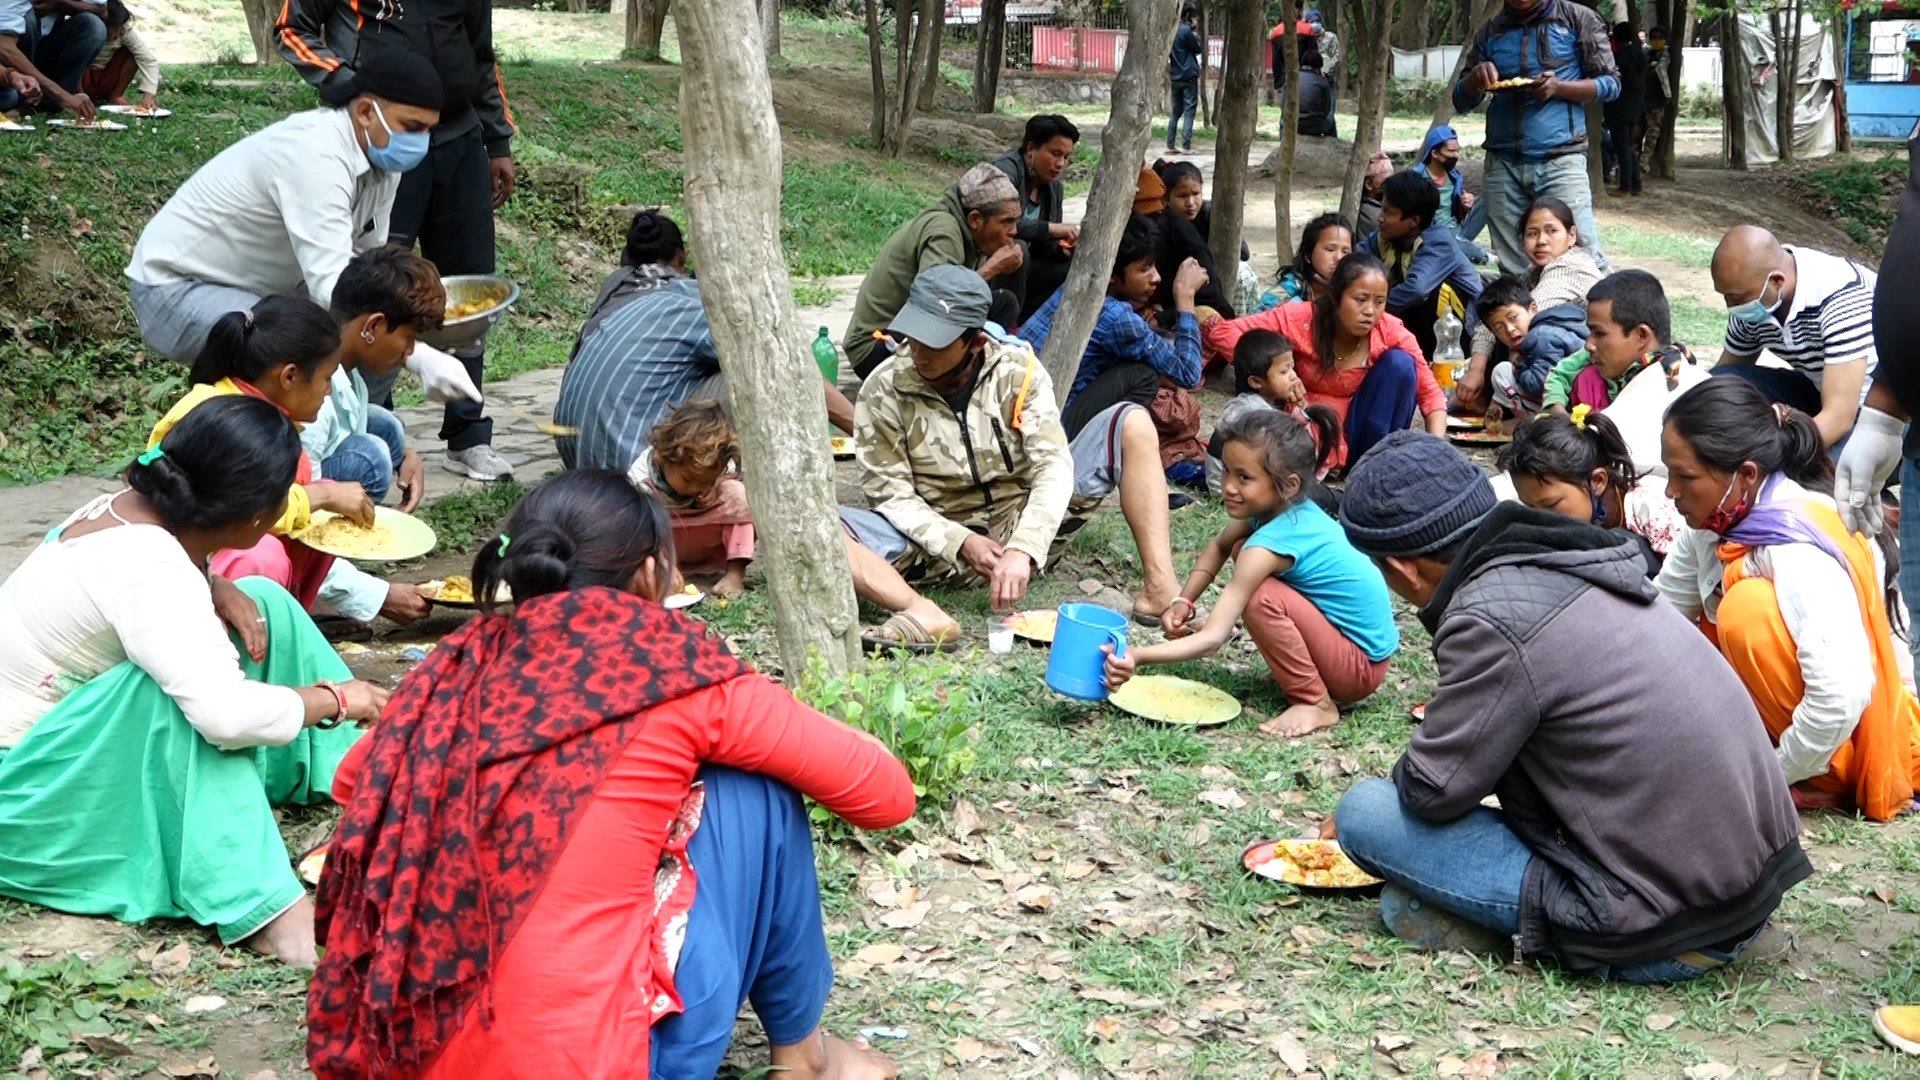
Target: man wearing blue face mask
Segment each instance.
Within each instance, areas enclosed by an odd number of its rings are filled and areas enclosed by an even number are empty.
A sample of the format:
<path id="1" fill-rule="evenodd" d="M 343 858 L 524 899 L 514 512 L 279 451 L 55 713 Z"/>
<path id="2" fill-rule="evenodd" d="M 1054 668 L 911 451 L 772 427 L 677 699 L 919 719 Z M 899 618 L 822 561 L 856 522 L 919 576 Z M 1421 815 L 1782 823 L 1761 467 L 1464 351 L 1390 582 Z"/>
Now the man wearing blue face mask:
<path id="1" fill-rule="evenodd" d="M 1872 314 L 1876 272 L 1850 260 L 1802 247 L 1782 244 L 1765 228 L 1747 225 L 1730 229 L 1717 248 L 1710 266 L 1715 289 L 1727 303 L 1729 320 L 1723 354 L 1713 374 L 1748 379 L 1776 404 L 1788 405 L 1813 417 L 1827 447 L 1839 446 L 1853 428 L 1877 360 Z M 1762 367 L 1757 364 L 1763 349 L 1785 363 L 1787 367 Z"/>
<path id="2" fill-rule="evenodd" d="M 391 216 L 391 242 L 420 249 L 444 277 L 495 273 L 494 211 L 511 196 L 516 172 L 509 144 L 515 129 L 491 41 L 491 0 L 412 0 L 364 4 L 358 0 L 289 0 L 281 5 L 277 33 L 281 54 L 328 102 L 337 101 L 362 76 L 406 59 L 423 59 L 433 66 L 444 88 L 444 105 L 430 133 L 421 133 L 423 160 L 401 180 Z M 472 479 L 488 482 L 511 477 L 512 466 L 491 447 L 492 425 L 477 402 L 455 401 L 447 404 L 440 435 L 447 445 L 445 468 Z M 484 352 L 479 347 L 457 354 L 476 386 L 483 380 Z M 376 400 L 388 397 L 391 386 L 368 384 Z"/>
<path id="3" fill-rule="evenodd" d="M 142 337 L 150 350 L 185 364 L 200 354 L 213 323 L 228 312 L 250 310 L 261 297 L 301 292 L 323 306 L 329 304 L 335 280 L 354 254 L 388 243 L 389 222 L 402 170 L 419 161 L 428 132 L 439 119 L 442 92 L 438 74 L 424 60 L 408 60 L 359 75 L 340 106 L 295 114 L 228 147 L 192 175 L 144 228 L 125 271 Z M 433 396 L 479 399 L 479 392 L 456 359 L 422 345 L 407 361 Z"/>

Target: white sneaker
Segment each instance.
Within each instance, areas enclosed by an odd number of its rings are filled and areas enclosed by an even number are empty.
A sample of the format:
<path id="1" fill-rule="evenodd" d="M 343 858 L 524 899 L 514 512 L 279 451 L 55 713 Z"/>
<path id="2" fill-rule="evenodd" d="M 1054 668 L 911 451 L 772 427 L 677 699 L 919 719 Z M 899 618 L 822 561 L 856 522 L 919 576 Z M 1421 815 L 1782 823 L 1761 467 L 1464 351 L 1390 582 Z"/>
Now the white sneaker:
<path id="1" fill-rule="evenodd" d="M 490 482 L 512 478 L 513 466 L 489 445 L 482 444 L 459 451 L 448 450 L 443 465 L 450 472 L 483 482 Z"/>

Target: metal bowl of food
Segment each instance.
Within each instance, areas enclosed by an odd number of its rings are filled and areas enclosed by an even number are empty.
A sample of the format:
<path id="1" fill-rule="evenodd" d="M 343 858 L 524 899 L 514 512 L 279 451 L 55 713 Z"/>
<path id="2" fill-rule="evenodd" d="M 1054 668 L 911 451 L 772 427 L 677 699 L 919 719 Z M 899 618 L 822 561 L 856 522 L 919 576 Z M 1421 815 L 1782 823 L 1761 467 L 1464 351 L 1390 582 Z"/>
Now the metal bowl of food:
<path id="1" fill-rule="evenodd" d="M 445 321 L 440 329 L 419 334 L 419 339 L 429 345 L 450 352 L 473 349 L 483 344 L 490 330 L 521 295 L 520 287 L 508 279 L 493 275 L 459 275 L 442 278 L 446 293 Z"/>

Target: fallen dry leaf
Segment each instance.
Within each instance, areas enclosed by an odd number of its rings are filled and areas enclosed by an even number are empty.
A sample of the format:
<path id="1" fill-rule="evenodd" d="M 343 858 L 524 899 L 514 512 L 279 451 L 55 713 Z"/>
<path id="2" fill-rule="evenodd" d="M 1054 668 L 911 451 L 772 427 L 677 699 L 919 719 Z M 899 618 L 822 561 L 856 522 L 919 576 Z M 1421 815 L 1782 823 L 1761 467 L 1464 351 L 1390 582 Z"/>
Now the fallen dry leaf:
<path id="1" fill-rule="evenodd" d="M 1652 1013 L 1645 1017 L 1644 1024 L 1649 1030 L 1657 1032 L 1664 1031 L 1674 1026 L 1677 1021 L 1673 1015 L 1661 1013 Z"/>
<path id="2" fill-rule="evenodd" d="M 1102 583 L 1094 579 L 1084 579 L 1078 583 L 1078 588 L 1084 595 L 1093 596 L 1101 592 L 1105 587 Z"/>
<path id="3" fill-rule="evenodd" d="M 879 966 L 893 962 L 903 957 L 905 950 L 900 944 L 888 942 L 876 942 L 859 949 L 854 956 L 855 961 L 872 966 Z"/>
<path id="4" fill-rule="evenodd" d="M 1737 1070 L 1731 1066 L 1714 1061 L 1709 1061 L 1684 1068 L 1683 1075 L 1689 1080 L 1721 1080 L 1736 1075 Z"/>
<path id="5" fill-rule="evenodd" d="M 892 929 L 912 929 L 924 922 L 931 909 L 931 901 L 919 901 L 906 908 L 890 912 L 882 916 L 879 921 L 885 926 Z"/>
<path id="6" fill-rule="evenodd" d="M 149 967 L 155 975 L 161 977 L 171 977 L 184 973 L 189 968 L 192 958 L 192 952 L 187 944 L 183 943 L 174 948 L 160 953 L 153 957 Z"/>
<path id="7" fill-rule="evenodd" d="M 218 995 L 196 995 L 188 998 L 182 1006 L 183 1011 L 188 1015 L 196 1015 L 214 1012 L 226 1006 L 228 1000 Z"/>
<path id="8" fill-rule="evenodd" d="M 130 1047 L 109 1035 L 99 1034 L 88 1034 L 79 1037 L 79 1041 L 96 1055 L 104 1057 L 129 1057 L 133 1052 Z"/>
<path id="9" fill-rule="evenodd" d="M 1875 887 L 1873 891 L 1874 897 L 1885 904 L 1892 904 L 1895 900 L 1898 894 L 1892 888 L 1883 884 Z"/>
<path id="10" fill-rule="evenodd" d="M 1844 909 L 1855 910 L 1867 907 L 1867 902 L 1864 898 L 1851 896 L 1826 897 L 1827 903 Z"/>
<path id="11" fill-rule="evenodd" d="M 1373 1038 L 1372 1043 L 1375 1050 L 1388 1055 L 1394 1054 L 1410 1045 L 1413 1041 L 1409 1036 L 1395 1033 L 1376 1033 Z"/>
<path id="12" fill-rule="evenodd" d="M 38 1046 L 31 1046 L 23 1053 L 16 1067 L 16 1071 L 23 1074 L 31 1072 L 38 1069 L 42 1066 L 44 1058 L 44 1050 Z"/>
<path id="13" fill-rule="evenodd" d="M 1248 805 L 1245 799 L 1235 790 L 1231 788 L 1218 788 L 1201 792 L 1198 796 L 1199 800 L 1227 810 L 1233 810 L 1243 808 Z"/>
<path id="14" fill-rule="evenodd" d="M 1291 1032 L 1283 1032 L 1269 1043 L 1284 1067 L 1292 1074 L 1297 1076 L 1308 1071 L 1311 1067 L 1311 1062 L 1303 1043 Z"/>
<path id="15" fill-rule="evenodd" d="M 1081 859 L 1062 867 L 1059 872 L 1060 876 L 1067 880 L 1078 881 L 1086 878 L 1098 871 L 1098 865 L 1090 860 Z"/>
<path id="16" fill-rule="evenodd" d="M 163 1063 L 158 1066 L 158 1070 L 165 1076 L 178 1080 L 212 1080 L 220 1075 L 220 1067 L 215 1058 L 209 1056 L 195 1061 L 178 1061 Z"/>
<path id="17" fill-rule="evenodd" d="M 950 1052 L 958 1062 L 964 1065 L 971 1063 L 985 1056 L 988 1051 L 987 1046 L 978 1040 L 970 1038 L 962 1038 L 951 1047 Z"/>
<path id="18" fill-rule="evenodd" d="M 1118 1017 L 1108 1016 L 1095 1019 L 1086 1027 L 1086 1033 L 1091 1037 L 1106 1041 L 1113 1041 L 1123 1029 L 1122 1021 Z"/>
<path id="19" fill-rule="evenodd" d="M 247 1075 L 243 1080 L 279 1080 L 279 1074 L 274 1069 L 263 1069 Z"/>
<path id="20" fill-rule="evenodd" d="M 951 834 L 958 840 L 964 840 L 980 830 L 981 818 L 976 808 L 967 799 L 957 799 L 949 814 L 949 823 Z"/>
<path id="21" fill-rule="evenodd" d="M 1497 1051 L 1485 1050 L 1477 1053 L 1467 1060 L 1463 1076 L 1471 1080 L 1489 1080 L 1504 1070 Z"/>
<path id="22" fill-rule="evenodd" d="M 1017 1048 L 1030 1056 L 1037 1057 L 1041 1056 L 1043 1052 L 1042 1047 L 1032 1040 L 1021 1037 L 1015 1037 L 1011 1040 Z"/>
<path id="23" fill-rule="evenodd" d="M 1368 970 L 1380 970 L 1390 965 L 1392 961 L 1369 952 L 1357 950 L 1348 955 L 1347 959 L 1350 963 Z"/>
<path id="24" fill-rule="evenodd" d="M 1014 896 L 1017 903 L 1025 910 L 1037 913 L 1046 913 L 1052 909 L 1057 899 L 1057 894 L 1052 888 L 1042 885 L 1033 885 L 1017 891 Z"/>

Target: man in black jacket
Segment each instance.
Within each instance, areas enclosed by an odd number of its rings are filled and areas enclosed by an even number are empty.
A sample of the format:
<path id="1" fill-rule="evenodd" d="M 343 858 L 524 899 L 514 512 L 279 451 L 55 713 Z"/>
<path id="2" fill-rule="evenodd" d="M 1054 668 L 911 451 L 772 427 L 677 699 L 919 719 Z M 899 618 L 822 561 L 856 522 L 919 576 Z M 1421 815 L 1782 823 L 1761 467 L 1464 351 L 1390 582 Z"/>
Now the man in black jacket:
<path id="1" fill-rule="evenodd" d="M 405 173 L 393 206 L 389 234 L 391 241 L 407 247 L 416 244 L 443 276 L 495 273 L 494 210 L 511 196 L 515 173 L 510 147 L 513 125 L 491 40 L 491 5 L 485 0 L 370 0 L 348 3 L 337 0 L 287 0 L 276 30 L 281 54 L 328 100 L 347 91 L 355 69 L 379 64 L 388 51 L 406 51 L 428 60 L 439 71 L 445 91 L 445 103 L 425 162 Z M 461 401 L 447 404 L 441 434 L 447 445 L 446 468 L 482 482 L 510 478 L 513 467 L 491 447 L 492 426 L 479 402 Z M 484 366 L 482 349 L 458 355 L 476 386 L 481 384 Z M 390 385 L 368 387 L 376 400 L 389 395 Z"/>
<path id="2" fill-rule="evenodd" d="M 1349 539 L 1381 567 L 1392 590 L 1415 605 L 1433 640 L 1438 686 L 1391 780 L 1365 780 L 1346 793 L 1335 812 L 1338 838 L 1356 863 L 1388 881 L 1381 914 L 1394 934 L 1423 947 L 1456 947 L 1508 935 L 1520 954 L 1550 954 L 1569 971 L 1625 982 L 1681 982 L 1733 961 L 1761 933 L 1785 890 L 1811 874 L 1781 768 L 1748 694 L 1712 644 L 1648 582 L 1639 545 L 1616 532 L 1495 498 L 1483 472 L 1443 439 L 1404 430 L 1377 443 L 1352 469 L 1339 515 Z"/>
<path id="3" fill-rule="evenodd" d="M 1014 236 L 1026 245 L 1026 257 L 1020 268 L 992 283 L 997 287 L 1007 288 L 1021 299 L 1020 319 L 1024 320 L 1063 284 L 1079 232 L 1079 225 L 1063 223 L 1063 177 L 1081 136 L 1076 126 L 1064 115 L 1044 114 L 1031 117 L 1027 122 L 1021 147 L 1010 149 L 993 164 L 1008 176 L 1021 195 L 1021 217 Z"/>

